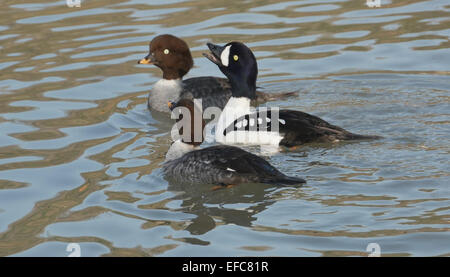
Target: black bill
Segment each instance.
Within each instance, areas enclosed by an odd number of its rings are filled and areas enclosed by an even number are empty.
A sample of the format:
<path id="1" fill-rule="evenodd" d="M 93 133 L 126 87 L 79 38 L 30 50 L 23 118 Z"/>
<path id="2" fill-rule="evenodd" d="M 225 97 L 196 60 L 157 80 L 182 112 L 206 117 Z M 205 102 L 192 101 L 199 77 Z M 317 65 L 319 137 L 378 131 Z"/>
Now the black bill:
<path id="1" fill-rule="evenodd" d="M 225 47 L 217 45 L 211 43 L 207 43 L 207 45 L 210 51 L 209 53 L 203 53 L 203 57 L 204 56 L 217 65 L 222 66 L 221 58 L 220 57 Z"/>

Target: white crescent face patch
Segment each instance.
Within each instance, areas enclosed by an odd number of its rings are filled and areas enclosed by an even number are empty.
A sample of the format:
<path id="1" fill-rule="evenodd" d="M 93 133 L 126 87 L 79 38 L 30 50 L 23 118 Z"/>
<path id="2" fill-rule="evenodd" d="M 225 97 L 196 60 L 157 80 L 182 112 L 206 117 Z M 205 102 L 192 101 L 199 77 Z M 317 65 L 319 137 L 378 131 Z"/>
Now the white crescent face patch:
<path id="1" fill-rule="evenodd" d="M 222 51 L 221 56 L 221 61 L 223 66 L 227 67 L 229 64 L 229 57 L 231 45 L 229 45 Z"/>

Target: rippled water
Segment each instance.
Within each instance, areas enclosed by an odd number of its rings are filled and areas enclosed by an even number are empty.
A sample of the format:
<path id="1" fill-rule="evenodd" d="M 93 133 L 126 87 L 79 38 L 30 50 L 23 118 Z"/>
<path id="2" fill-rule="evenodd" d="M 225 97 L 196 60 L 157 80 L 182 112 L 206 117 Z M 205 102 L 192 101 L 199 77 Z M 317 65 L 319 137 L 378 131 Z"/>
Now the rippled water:
<path id="1" fill-rule="evenodd" d="M 379 8 L 367 8 L 364 0 L 242 1 L 199 0 L 195 1 L 160 0 L 82 1 L 80 8 L 68 8 L 65 1 L 1 1 L 0 15 L 0 256 L 67 256 L 66 247 L 71 242 L 80 243 L 82 256 L 118 255 L 123 256 L 213 256 L 270 255 L 293 256 L 367 256 L 366 248 L 369 243 L 379 243 L 382 255 L 450 255 L 450 162 L 450 50 L 450 5 L 448 1 L 382 0 Z M 304 177 L 309 182 L 302 188 L 281 188 L 256 184 L 211 192 L 210 186 L 186 187 L 169 184 L 162 178 L 160 166 L 171 140 L 168 132 L 171 122 L 148 111 L 146 105 L 147 93 L 162 74 L 157 68 L 135 64 L 147 53 L 150 38 L 163 33 L 169 33 L 185 38 L 193 52 L 196 67 L 186 76 L 221 75 L 217 67 L 201 56 L 207 42 L 224 43 L 235 39 L 247 43 L 254 51 L 259 63 L 258 85 L 269 91 L 298 91 L 298 97 L 269 105 L 298 109 L 312 113 L 354 132 L 385 136 L 383 140 L 332 145 L 307 145 L 293 152 L 280 153 L 266 158 L 285 173 Z"/>

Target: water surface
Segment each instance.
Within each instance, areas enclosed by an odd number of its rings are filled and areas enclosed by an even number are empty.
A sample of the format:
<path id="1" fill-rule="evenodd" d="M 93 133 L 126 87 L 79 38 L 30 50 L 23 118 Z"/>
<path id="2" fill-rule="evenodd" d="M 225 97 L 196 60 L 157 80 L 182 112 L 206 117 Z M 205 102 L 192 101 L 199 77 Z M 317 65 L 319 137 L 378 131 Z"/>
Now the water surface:
<path id="1" fill-rule="evenodd" d="M 82 256 L 365 256 L 368 243 L 379 243 L 382 256 L 450 256 L 450 162 L 450 69 L 450 5 L 448 1 L 382 0 L 380 8 L 368 8 L 363 0 L 243 1 L 146 1 L 142 0 L 82 1 L 80 8 L 68 8 L 64 0 L 2 1 L 0 15 L 0 256 L 67 256 L 68 243 L 79 243 Z M 307 145 L 296 150 L 265 157 L 285 174 L 303 176 L 309 182 L 304 186 L 283 188 L 253 184 L 215 191 L 209 186 L 188 187 L 167 183 L 161 174 L 161 165 L 171 140 L 168 132 L 171 122 L 147 111 L 146 98 L 152 86 L 162 75 L 157 68 L 136 64 L 147 52 L 151 38 L 162 33 L 174 34 L 186 40 L 193 52 L 196 67 L 186 76 L 221 75 L 217 67 L 202 56 L 206 42 L 225 43 L 234 40 L 242 41 L 252 48 L 258 60 L 259 70 L 258 85 L 270 92 L 298 90 L 298 97 L 268 104 L 305 111 L 357 133 L 383 135 L 383 140 L 325 145 Z"/>

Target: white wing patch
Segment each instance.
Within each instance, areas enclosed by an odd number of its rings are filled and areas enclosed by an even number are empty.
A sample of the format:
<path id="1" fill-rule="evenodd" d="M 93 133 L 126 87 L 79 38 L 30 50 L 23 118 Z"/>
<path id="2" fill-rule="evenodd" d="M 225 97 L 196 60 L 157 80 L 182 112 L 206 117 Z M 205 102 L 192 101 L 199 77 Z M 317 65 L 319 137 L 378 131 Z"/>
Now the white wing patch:
<path id="1" fill-rule="evenodd" d="M 222 51 L 221 56 L 221 61 L 223 66 L 227 67 L 229 64 L 229 56 L 231 45 L 229 45 Z"/>
<path id="2" fill-rule="evenodd" d="M 284 125 L 285 124 L 285 120 L 281 119 L 279 119 L 279 122 Z"/>
<path id="3" fill-rule="evenodd" d="M 236 170 L 229 168 L 227 168 L 228 171 L 235 172 Z"/>

